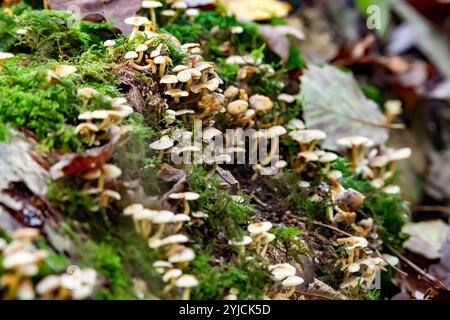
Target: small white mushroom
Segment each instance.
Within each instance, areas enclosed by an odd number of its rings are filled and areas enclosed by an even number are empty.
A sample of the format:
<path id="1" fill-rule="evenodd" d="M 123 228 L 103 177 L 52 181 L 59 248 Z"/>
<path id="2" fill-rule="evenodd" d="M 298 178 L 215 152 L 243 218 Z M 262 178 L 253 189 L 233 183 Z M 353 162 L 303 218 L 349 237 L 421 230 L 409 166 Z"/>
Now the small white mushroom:
<path id="1" fill-rule="evenodd" d="M 116 41 L 114 40 L 107 40 L 104 42 L 104 46 L 108 48 L 108 52 L 110 56 L 114 56 L 114 51 L 113 49 L 116 44 Z"/>
<path id="2" fill-rule="evenodd" d="M 291 276 L 282 281 L 282 285 L 287 288 L 290 289 L 282 296 L 287 299 L 291 297 L 294 293 L 296 289 L 296 287 L 304 283 L 304 279 L 300 277 L 296 276 Z"/>
<path id="3" fill-rule="evenodd" d="M 190 298 L 190 293 L 192 288 L 197 286 L 199 283 L 197 279 L 192 275 L 190 275 L 186 274 L 177 279 L 176 284 L 177 287 L 183 288 L 182 300 L 189 300 Z"/>

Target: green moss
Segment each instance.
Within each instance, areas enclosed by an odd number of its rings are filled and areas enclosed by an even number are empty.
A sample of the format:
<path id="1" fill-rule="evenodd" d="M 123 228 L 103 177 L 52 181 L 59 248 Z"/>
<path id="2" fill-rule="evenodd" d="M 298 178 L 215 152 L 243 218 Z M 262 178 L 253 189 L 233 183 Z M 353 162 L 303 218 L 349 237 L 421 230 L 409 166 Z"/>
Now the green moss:
<path id="1" fill-rule="evenodd" d="M 303 256 L 310 256 L 311 254 L 305 243 L 301 241 L 299 237 L 303 232 L 297 228 L 293 227 L 276 227 L 271 229 L 271 233 L 275 234 L 276 236 L 275 240 L 271 244 L 271 245 L 285 253 L 286 258 L 290 258 L 293 259 L 299 263 L 302 263 L 301 258 Z"/>

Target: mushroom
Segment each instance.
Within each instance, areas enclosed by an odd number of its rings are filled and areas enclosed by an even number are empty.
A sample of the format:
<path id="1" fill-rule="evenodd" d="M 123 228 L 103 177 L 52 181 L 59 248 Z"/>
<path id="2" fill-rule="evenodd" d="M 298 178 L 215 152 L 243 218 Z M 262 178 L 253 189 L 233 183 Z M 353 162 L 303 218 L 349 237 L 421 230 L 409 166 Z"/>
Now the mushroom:
<path id="1" fill-rule="evenodd" d="M 165 94 L 171 96 L 174 100 L 174 102 L 178 104 L 180 102 L 180 98 L 189 96 L 189 92 L 178 89 L 170 89 L 165 92 Z"/>
<path id="2" fill-rule="evenodd" d="M 227 100 L 232 100 L 239 94 L 239 90 L 238 88 L 234 86 L 230 86 L 225 90 L 224 94 Z"/>
<path id="3" fill-rule="evenodd" d="M 305 130 L 305 125 L 303 121 L 299 119 L 294 119 L 296 118 L 292 119 L 287 123 L 286 128 L 291 131 Z"/>
<path id="4" fill-rule="evenodd" d="M 397 195 L 401 193 L 401 188 L 399 186 L 395 185 L 391 185 L 384 187 L 382 190 L 382 192 L 387 193 L 385 194 Z"/>
<path id="5" fill-rule="evenodd" d="M 173 3 L 171 7 L 174 9 L 176 9 L 182 11 L 180 10 L 185 10 L 189 7 L 188 6 L 185 2 L 181 1 L 175 1 L 177 2 Z"/>
<path id="6" fill-rule="evenodd" d="M 189 215 L 190 211 L 190 208 L 189 201 L 193 201 L 199 199 L 200 195 L 198 193 L 194 192 L 183 192 L 181 193 L 173 193 L 168 196 L 170 197 L 168 198 L 177 200 L 182 199 L 183 201 L 184 210 L 184 214 Z"/>
<path id="7" fill-rule="evenodd" d="M 178 248 L 177 246 L 177 251 L 170 256 L 168 260 L 169 262 L 177 265 L 181 268 L 186 267 L 189 262 L 195 259 L 195 254 L 193 250 L 189 248 L 183 246 L 179 246 Z"/>
<path id="8" fill-rule="evenodd" d="M 0 50 L 0 71 L 2 70 L 2 66 L 3 66 L 5 60 L 10 59 L 14 57 L 14 54 L 5 52 L 1 52 Z"/>
<path id="9" fill-rule="evenodd" d="M 273 106 L 273 102 L 267 97 L 262 95 L 254 95 L 249 98 L 250 107 L 257 111 L 258 112 L 266 112 L 272 110 Z"/>
<path id="10" fill-rule="evenodd" d="M 175 225 L 172 231 L 175 233 L 179 231 L 182 227 L 184 222 L 189 222 L 191 219 L 188 215 L 184 214 L 176 214 L 172 219 L 171 223 L 175 223 Z"/>
<path id="11" fill-rule="evenodd" d="M 167 18 L 167 24 L 170 24 L 173 20 L 173 19 L 176 15 L 177 14 L 175 10 L 167 9 L 162 11 L 161 10 L 161 15 Z"/>
<path id="12" fill-rule="evenodd" d="M 162 78 L 164 76 L 166 68 L 166 64 L 167 65 L 173 62 L 172 61 L 169 57 L 165 56 L 157 56 L 159 57 L 155 57 L 153 61 L 155 64 L 160 66 L 159 69 L 159 76 Z"/>
<path id="13" fill-rule="evenodd" d="M 264 233 L 269 231 L 272 227 L 272 223 L 270 222 L 257 222 L 259 223 L 254 223 L 249 225 L 247 229 L 253 239 L 254 242 L 256 246 L 256 251 L 258 254 L 261 250 L 260 249 L 261 245 L 261 241 L 264 236 Z"/>
<path id="14" fill-rule="evenodd" d="M 152 265 L 156 270 L 157 272 L 161 274 L 165 273 L 165 270 L 173 267 L 171 263 L 167 261 L 157 260 Z"/>
<path id="15" fill-rule="evenodd" d="M 156 49 L 151 52 L 150 57 L 151 58 L 156 58 L 156 57 L 161 55 L 163 48 L 164 44 L 162 43 L 160 43 L 156 48 Z"/>
<path id="16" fill-rule="evenodd" d="M 190 275 L 186 274 L 177 279 L 176 284 L 177 287 L 183 288 L 182 300 L 188 300 L 190 299 L 190 295 L 191 289 L 199 284 L 198 280 L 192 275 Z"/>
<path id="17" fill-rule="evenodd" d="M 346 250 L 348 254 L 348 257 L 346 265 L 350 265 L 351 264 L 355 261 L 359 259 L 359 254 L 361 249 L 365 248 L 368 246 L 368 242 L 365 238 L 361 237 L 351 236 L 353 237 L 343 238 L 337 239 L 337 242 L 342 245 L 344 245 Z"/>
<path id="18" fill-rule="evenodd" d="M 316 143 L 318 140 L 322 140 L 326 138 L 326 133 L 322 131 L 318 130 L 296 130 L 291 132 L 290 131 L 289 135 L 292 139 L 300 144 L 300 151 L 310 151 L 314 150 Z"/>
<path id="19" fill-rule="evenodd" d="M 294 293 L 296 289 L 296 287 L 304 283 L 304 279 L 300 277 L 296 276 L 291 276 L 282 281 L 282 286 L 287 288 L 289 289 L 284 295 L 283 293 L 283 297 L 287 299 L 291 297 Z"/>
<path id="20" fill-rule="evenodd" d="M 114 40 L 107 40 L 104 42 L 104 46 L 108 48 L 108 52 L 111 57 L 114 56 L 114 52 L 113 48 L 116 44 L 116 41 Z"/>
<path id="21" fill-rule="evenodd" d="M 109 189 L 102 191 L 100 194 L 100 201 L 103 207 L 105 207 L 107 206 L 110 199 L 113 199 L 119 201 L 121 200 L 121 194 L 113 190 L 107 190 Z"/>
<path id="22" fill-rule="evenodd" d="M 373 145 L 373 141 L 367 137 L 359 136 L 349 136 L 347 137 L 341 138 L 336 141 L 338 145 L 345 148 L 350 151 L 351 155 L 351 160 L 352 168 L 355 169 L 364 161 L 365 153 L 365 148 Z"/>
<path id="23" fill-rule="evenodd" d="M 411 157 L 412 151 L 410 148 L 402 148 L 396 150 L 392 149 L 388 149 L 386 153 L 387 158 L 388 156 L 389 162 L 389 169 L 392 174 L 395 170 L 395 162 L 398 161 L 406 159 L 410 157 Z"/>
<path id="24" fill-rule="evenodd" d="M 273 279 L 276 281 L 281 281 L 288 277 L 293 276 L 296 274 L 296 268 L 293 266 L 287 263 L 283 263 L 281 264 L 269 265 L 268 269 L 271 274 Z"/>
<path id="25" fill-rule="evenodd" d="M 181 276 L 183 275 L 182 270 L 175 268 L 167 271 L 166 272 L 163 276 L 163 278 L 162 278 L 164 282 L 168 283 L 165 287 L 163 291 L 163 293 L 168 293 L 176 284 L 176 280 Z"/>
<path id="26" fill-rule="evenodd" d="M 162 77 L 160 81 L 161 84 L 166 84 L 167 86 L 167 90 L 171 90 L 173 85 L 179 82 L 176 76 L 174 75 L 166 75 Z"/>
<path id="27" fill-rule="evenodd" d="M 243 100 L 237 100 L 228 104 L 227 109 L 228 113 L 236 117 L 245 113 L 247 110 L 249 106 L 249 104 L 247 101 Z"/>
<path id="28" fill-rule="evenodd" d="M 162 156 L 165 150 L 167 150 L 173 147 L 174 143 L 174 142 L 168 135 L 164 135 L 158 140 L 150 144 L 149 147 L 154 150 L 159 151 L 159 155 Z"/>
<path id="29" fill-rule="evenodd" d="M 144 44 L 141 44 L 136 47 L 135 52 L 139 53 L 138 54 L 138 56 L 136 62 L 138 65 L 141 62 L 144 56 L 145 51 L 148 49 L 148 46 Z"/>
<path id="30" fill-rule="evenodd" d="M 130 34 L 129 41 L 133 41 L 139 33 L 139 27 L 147 23 L 148 21 L 148 19 L 144 17 L 137 16 L 135 17 L 131 17 L 127 18 L 124 20 L 125 24 L 130 25 L 134 26 L 133 27 L 132 33 Z"/>
<path id="31" fill-rule="evenodd" d="M 192 50 L 196 48 L 199 48 L 200 46 L 200 44 L 196 43 L 186 43 L 181 46 L 181 49 L 187 53 L 192 54 Z"/>
<path id="32" fill-rule="evenodd" d="M 190 89 L 192 82 L 193 77 L 192 74 L 192 70 L 196 70 L 194 69 L 189 68 L 184 70 L 183 70 L 178 73 L 177 76 L 179 82 L 186 83 L 186 91 L 190 91 Z"/>
<path id="33" fill-rule="evenodd" d="M 166 255 L 170 257 L 174 252 L 175 254 L 178 245 L 189 241 L 189 239 L 187 236 L 180 234 L 173 234 L 161 240 L 161 244 L 164 246 L 166 245 L 170 245 L 170 248 L 167 250 Z"/>
<path id="34" fill-rule="evenodd" d="M 18 240 L 24 242 L 30 242 L 38 237 L 40 233 L 39 229 L 33 228 L 22 228 L 16 230 L 12 233 L 12 237 L 14 240 Z M 0 252 L 1 250 L 1 245 L 0 247 Z"/>
<path id="35" fill-rule="evenodd" d="M 232 246 L 237 248 L 238 254 L 238 259 L 244 256 L 245 252 L 245 247 L 252 243 L 253 241 L 253 239 L 252 238 L 248 236 L 244 236 L 241 240 L 235 240 L 237 239 L 231 240 L 229 240 L 228 244 Z"/>
<path id="36" fill-rule="evenodd" d="M 173 72 L 178 73 L 187 69 L 189 69 L 189 67 L 185 65 L 177 65 L 179 66 L 175 66 L 172 70 Z"/>
<path id="37" fill-rule="evenodd" d="M 185 13 L 189 18 L 189 19 L 192 23 L 199 14 L 200 12 L 198 9 L 192 8 L 190 8 L 186 10 Z"/>
<path id="38" fill-rule="evenodd" d="M 329 152 L 327 152 L 325 153 L 319 157 L 319 162 L 324 164 L 324 168 L 323 169 L 324 173 L 325 173 L 329 172 L 330 168 L 332 162 L 338 159 L 338 157 L 335 153 Z"/>
<path id="39" fill-rule="evenodd" d="M 271 242 L 274 240 L 275 240 L 276 236 L 274 234 L 266 232 L 265 231 L 262 235 L 261 240 L 261 244 L 264 245 L 264 246 L 259 253 L 259 255 L 263 257 L 265 254 L 267 250 L 270 243 Z"/>
<path id="40" fill-rule="evenodd" d="M 385 110 L 385 114 L 387 123 L 393 123 L 396 117 L 397 117 L 402 114 L 402 102 L 399 100 L 388 100 L 384 105 Z"/>
<path id="41" fill-rule="evenodd" d="M 356 210 L 357 208 L 363 204 L 365 197 L 365 196 L 356 190 L 350 188 L 340 193 L 337 197 L 336 201 L 339 207 L 343 210 L 348 212 L 352 212 Z"/>
<path id="42" fill-rule="evenodd" d="M 270 139 L 271 141 L 271 148 L 269 153 L 267 157 L 260 162 L 262 166 L 265 166 L 269 164 L 274 158 L 277 154 L 279 149 L 278 140 L 279 137 L 287 133 L 286 129 L 282 126 L 274 126 L 266 130 L 264 138 L 266 139 Z"/>
<path id="43" fill-rule="evenodd" d="M 277 99 L 282 102 L 284 102 L 288 104 L 295 102 L 295 97 L 292 95 L 284 93 L 282 93 L 278 95 Z M 293 120 L 297 120 L 299 119 L 295 119 Z"/>
<path id="44" fill-rule="evenodd" d="M 166 224 L 171 223 L 174 216 L 174 213 L 170 211 L 166 210 L 162 210 L 157 213 L 157 214 L 153 216 L 152 221 L 153 223 L 158 225 L 158 228 L 156 232 L 152 237 L 154 239 L 160 238 L 164 231 L 165 227 Z"/>
<path id="45" fill-rule="evenodd" d="M 143 8 L 150 9 L 150 13 L 151 19 L 153 25 L 153 29 L 156 30 L 157 24 L 156 14 L 155 9 L 161 7 L 162 7 L 162 3 L 158 1 L 150 1 L 146 0 L 142 2 L 142 6 Z"/>
<path id="46" fill-rule="evenodd" d="M 150 235 L 152 231 L 153 220 L 156 215 L 160 213 L 159 212 L 155 210 L 145 209 L 140 210 L 139 206 L 134 208 L 136 210 L 133 214 L 133 218 L 134 224 L 136 231 L 143 239 L 147 239 Z"/>
<path id="47" fill-rule="evenodd" d="M 232 34 L 242 34 L 244 32 L 244 28 L 241 26 L 233 26 L 232 28 L 231 26 L 231 30 L 230 28 Z"/>

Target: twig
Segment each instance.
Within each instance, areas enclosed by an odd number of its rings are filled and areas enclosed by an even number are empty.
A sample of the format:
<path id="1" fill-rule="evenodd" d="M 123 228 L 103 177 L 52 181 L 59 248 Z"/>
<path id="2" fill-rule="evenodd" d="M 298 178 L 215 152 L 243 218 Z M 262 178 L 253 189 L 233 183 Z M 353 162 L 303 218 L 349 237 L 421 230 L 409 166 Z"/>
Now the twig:
<path id="1" fill-rule="evenodd" d="M 450 215 L 450 209 L 449 207 L 441 206 L 428 206 L 414 205 L 410 207 L 413 212 L 423 211 L 426 212 L 435 212 L 444 213 Z"/>
<path id="2" fill-rule="evenodd" d="M 391 247 L 391 246 L 387 245 L 388 248 L 396 255 L 424 278 L 428 283 L 436 289 L 441 291 L 450 292 L 446 286 L 438 279 L 432 275 L 428 273 L 421 268 L 415 264 L 410 260 Z"/>

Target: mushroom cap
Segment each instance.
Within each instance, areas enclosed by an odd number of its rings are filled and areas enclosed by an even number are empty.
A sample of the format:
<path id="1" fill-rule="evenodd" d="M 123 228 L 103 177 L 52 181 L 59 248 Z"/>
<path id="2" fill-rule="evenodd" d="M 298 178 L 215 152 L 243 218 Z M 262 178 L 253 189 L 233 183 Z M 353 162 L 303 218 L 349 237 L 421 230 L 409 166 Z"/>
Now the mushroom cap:
<path id="1" fill-rule="evenodd" d="M 154 150 L 166 150 L 172 147 L 173 147 L 174 143 L 172 139 L 169 136 L 165 135 L 158 140 L 150 144 L 149 147 Z"/>
<path id="2" fill-rule="evenodd" d="M 25 241 L 34 239 L 38 237 L 40 233 L 39 229 L 33 228 L 20 228 L 22 229 L 15 230 L 12 234 L 12 238 L 16 240 L 20 240 Z"/>
<path id="3" fill-rule="evenodd" d="M 184 274 L 186 275 L 184 275 L 177 279 L 176 284 L 177 287 L 184 288 L 191 288 L 197 286 L 199 283 L 197 279 L 197 278 L 192 275 Z"/>
<path id="4" fill-rule="evenodd" d="M 307 161 L 305 162 L 312 162 L 317 161 L 320 159 L 314 151 L 304 151 L 302 152 L 301 152 L 297 155 L 301 158 L 303 158 Z"/>
<path id="5" fill-rule="evenodd" d="M 178 81 L 177 76 L 173 75 L 166 75 L 161 78 L 160 83 L 165 84 L 173 84 L 178 83 Z"/>
<path id="6" fill-rule="evenodd" d="M 184 109 L 180 110 L 177 110 L 175 114 L 177 115 L 175 116 L 179 116 L 189 114 L 195 114 L 195 111 L 191 109 Z"/>
<path id="7" fill-rule="evenodd" d="M 197 218 L 204 218 L 208 217 L 208 215 L 200 211 L 197 211 L 192 213 L 192 217 Z"/>
<path id="8" fill-rule="evenodd" d="M 189 69 L 189 67 L 185 65 L 177 65 L 179 66 L 175 66 L 172 70 L 173 72 L 178 73 L 187 69 Z"/>
<path id="9" fill-rule="evenodd" d="M 184 214 L 175 214 L 177 215 L 173 215 L 175 216 L 173 217 L 171 222 L 175 223 L 178 222 L 187 222 L 191 220 L 191 219 L 188 215 Z"/>
<path id="10" fill-rule="evenodd" d="M 180 71 L 177 75 L 177 77 L 180 82 L 187 82 L 191 80 L 192 78 L 191 68 Z"/>
<path id="11" fill-rule="evenodd" d="M 200 196 L 201 195 L 195 192 L 182 192 L 180 193 L 173 193 L 169 195 L 169 198 L 172 199 L 185 199 L 189 201 L 195 200 L 199 199 Z"/>
<path id="12" fill-rule="evenodd" d="M 128 25 L 139 26 L 143 25 L 148 22 L 148 20 L 146 17 L 136 16 L 135 17 L 131 17 L 127 18 L 123 21 Z"/>
<path id="13" fill-rule="evenodd" d="M 409 148 L 403 148 L 395 150 L 391 149 L 387 151 L 387 156 L 389 159 L 389 161 L 397 161 L 409 158 L 411 156 L 412 152 L 413 151 Z"/>
<path id="14" fill-rule="evenodd" d="M 343 174 L 341 171 L 337 170 L 333 170 L 328 173 L 327 178 L 334 180 L 340 180 L 338 179 L 342 178 Z"/>
<path id="15" fill-rule="evenodd" d="M 218 89 L 220 84 L 220 80 L 217 78 L 213 78 L 209 80 L 203 85 L 210 91 L 214 91 Z"/>
<path id="16" fill-rule="evenodd" d="M 266 134 L 266 138 L 270 139 L 281 136 L 287 133 L 287 130 L 282 126 L 274 126 L 267 129 Z"/>
<path id="17" fill-rule="evenodd" d="M 176 1 L 173 5 L 172 3 L 172 8 L 177 9 L 184 10 L 188 8 L 188 6 L 185 2 L 181 1 Z"/>
<path id="18" fill-rule="evenodd" d="M 148 209 L 144 209 L 141 211 L 137 211 L 139 212 L 134 213 L 133 218 L 134 220 L 141 221 L 153 221 L 153 219 L 158 213 L 158 211 Z"/>
<path id="19" fill-rule="evenodd" d="M 387 165 L 389 161 L 389 157 L 384 155 L 379 155 L 381 156 L 377 156 L 371 159 L 369 165 L 374 168 L 378 168 L 383 167 Z"/>
<path id="20" fill-rule="evenodd" d="M 278 169 L 282 169 L 286 167 L 289 164 L 284 160 L 279 160 L 275 162 L 274 167 Z"/>
<path id="21" fill-rule="evenodd" d="M 168 270 L 165 274 L 164 274 L 162 278 L 165 283 L 166 281 L 166 283 L 173 279 L 179 278 L 183 273 L 182 270 L 176 268 Z"/>
<path id="22" fill-rule="evenodd" d="M 197 71 L 201 72 L 205 70 L 212 69 L 214 68 L 214 65 L 212 63 L 204 61 L 200 61 L 195 64 L 194 67 Z"/>
<path id="23" fill-rule="evenodd" d="M 332 162 L 338 159 L 338 155 L 334 154 L 336 153 L 329 152 L 327 152 L 325 153 L 319 157 L 319 162 L 323 163 L 327 163 Z"/>
<path id="24" fill-rule="evenodd" d="M 200 44 L 198 43 L 186 43 L 181 46 L 181 49 L 186 50 L 192 49 L 195 48 L 199 48 L 200 46 Z"/>
<path id="25" fill-rule="evenodd" d="M 158 1 L 143 0 L 141 6 L 144 8 L 153 9 L 157 8 L 162 7 L 162 3 Z"/>
<path id="26" fill-rule="evenodd" d="M 158 260 L 156 261 L 151 265 L 155 268 L 172 268 L 172 264 L 170 262 L 161 260 Z"/>
<path id="27" fill-rule="evenodd" d="M 60 64 L 55 66 L 55 71 L 56 75 L 62 78 L 68 77 L 70 75 L 76 72 L 77 70 L 77 68 L 75 66 L 65 65 Z"/>
<path id="28" fill-rule="evenodd" d="M 163 246 L 164 245 L 169 244 L 172 244 L 185 243 L 189 241 L 189 239 L 186 235 L 180 234 L 175 234 L 173 235 L 167 236 L 166 238 L 162 239 Z"/>
<path id="29" fill-rule="evenodd" d="M 288 277 L 293 276 L 296 274 L 296 268 L 291 265 L 287 263 L 282 263 L 284 264 L 278 264 L 270 266 L 269 265 L 269 270 L 272 276 L 275 281 L 280 281 Z"/>
<path id="30" fill-rule="evenodd" d="M 138 58 L 138 53 L 134 51 L 130 51 L 125 54 L 125 59 L 130 60 L 130 59 L 134 59 Z"/>
<path id="31" fill-rule="evenodd" d="M 222 134 L 223 133 L 219 130 L 213 127 L 206 128 L 208 129 L 203 130 L 203 139 L 208 141 L 212 140 L 215 136 L 221 136 Z"/>
<path id="32" fill-rule="evenodd" d="M 123 212 L 125 214 L 123 215 L 131 216 L 139 212 L 142 212 L 144 209 L 143 205 L 138 203 L 134 204 L 132 204 L 126 207 Z"/>
<path id="33" fill-rule="evenodd" d="M 112 47 L 116 45 L 116 41 L 114 40 L 107 40 L 104 42 L 104 46 L 107 47 Z"/>
<path id="34" fill-rule="evenodd" d="M 273 102 L 267 97 L 262 95 L 254 95 L 249 98 L 249 101 L 251 108 L 255 109 L 256 111 L 265 112 L 272 110 L 273 106 Z"/>
<path id="35" fill-rule="evenodd" d="M 292 119 L 287 123 L 286 128 L 293 131 L 299 130 L 303 130 L 305 129 L 305 125 L 303 121 L 299 119 Z"/>
<path id="36" fill-rule="evenodd" d="M 167 90 L 165 93 L 166 95 L 170 95 L 172 97 L 185 97 L 189 96 L 189 92 L 184 91 L 179 89 L 170 89 L 172 90 Z"/>
<path id="37" fill-rule="evenodd" d="M 307 181 L 302 181 L 304 180 L 300 181 L 299 181 L 297 185 L 301 188 L 307 188 L 311 187 L 311 183 Z"/>
<path id="38" fill-rule="evenodd" d="M 31 252 L 23 251 L 19 251 L 6 256 L 3 260 L 3 267 L 6 269 L 10 269 L 34 264 L 42 260 L 46 257 L 46 252 L 44 251 Z"/>
<path id="39" fill-rule="evenodd" d="M 100 195 L 101 198 L 111 198 L 116 200 L 119 201 L 121 200 L 121 196 L 120 193 L 116 192 L 117 191 L 107 189 L 107 190 L 102 191 Z"/>
<path id="40" fill-rule="evenodd" d="M 386 263 L 392 266 L 395 266 L 399 264 L 400 262 L 399 258 L 388 254 L 382 254 L 382 256 Z"/>
<path id="41" fill-rule="evenodd" d="M 272 242 L 276 238 L 275 234 L 270 233 L 266 232 L 264 232 L 261 234 L 262 238 L 261 236 L 261 241 L 264 245 L 265 244 Z"/>
<path id="42" fill-rule="evenodd" d="M 14 57 L 14 54 L 6 52 L 0 52 L 0 61 L 12 58 Z"/>
<path id="43" fill-rule="evenodd" d="M 137 46 L 135 50 L 135 52 L 141 53 L 139 52 L 145 52 L 148 48 L 148 46 L 144 44 L 141 44 Z"/>
<path id="44" fill-rule="evenodd" d="M 399 186 L 395 185 L 390 185 L 383 188 L 382 191 L 383 192 L 387 194 L 394 194 L 394 195 L 402 193 L 401 192 L 401 188 Z"/>
<path id="45" fill-rule="evenodd" d="M 154 224 L 164 224 L 172 222 L 172 220 L 175 214 L 173 212 L 166 210 L 161 210 L 155 215 L 154 216 L 152 220 Z"/>
<path id="46" fill-rule="evenodd" d="M 169 259 L 168 259 L 170 263 L 174 263 L 187 262 L 191 261 L 195 258 L 195 254 L 193 250 L 189 248 L 183 247 L 182 248 L 182 249 L 176 252 L 176 253 L 169 257 Z"/>
<path id="47" fill-rule="evenodd" d="M 53 291 L 59 288 L 61 284 L 60 277 L 55 275 L 49 275 L 40 281 L 36 286 L 36 293 L 39 295 L 45 295 L 45 294 Z"/>
<path id="48" fill-rule="evenodd" d="M 77 94 L 80 96 L 87 98 L 89 98 L 89 99 L 97 95 L 98 95 L 98 91 L 90 87 L 85 87 L 77 90 Z"/>
<path id="49" fill-rule="evenodd" d="M 247 101 L 243 100 L 237 100 L 228 104 L 227 109 L 228 113 L 229 113 L 232 115 L 237 115 L 245 113 L 249 106 L 249 104 Z"/>
<path id="50" fill-rule="evenodd" d="M 292 287 L 300 285 L 303 283 L 304 283 L 304 279 L 300 277 L 296 276 L 290 276 L 283 280 L 281 284 L 285 287 Z"/>
<path id="51" fill-rule="evenodd" d="M 118 167 L 114 165 L 110 164 L 104 164 L 102 167 L 103 175 L 108 179 L 115 179 L 121 176 L 122 172 L 122 170 Z"/>
<path id="52" fill-rule="evenodd" d="M 356 248 L 364 248 L 368 246 L 368 240 L 362 237 L 352 236 L 353 237 L 343 238 L 337 239 L 338 243 L 341 244 L 345 245 L 348 250 L 352 250 Z"/>
<path id="53" fill-rule="evenodd" d="M 387 113 L 392 114 L 398 115 L 402 113 L 402 104 L 401 100 L 388 100 L 384 105 L 385 109 Z"/>
<path id="54" fill-rule="evenodd" d="M 187 9 L 185 13 L 186 13 L 187 16 L 191 17 L 195 17 L 199 15 L 200 11 L 198 9 L 194 8 L 190 8 L 188 9 Z"/>
<path id="55" fill-rule="evenodd" d="M 244 28 L 241 26 L 235 26 L 231 27 L 231 33 L 234 34 L 240 34 L 244 32 Z"/>
<path id="56" fill-rule="evenodd" d="M 357 263 L 353 263 L 349 265 L 348 265 L 347 269 L 350 273 L 354 273 L 359 272 L 360 268 L 360 265 Z"/>
<path id="57" fill-rule="evenodd" d="M 239 93 L 239 88 L 238 88 L 234 86 L 230 86 L 225 90 L 224 94 L 227 99 L 234 99 Z"/>
<path id="58" fill-rule="evenodd" d="M 240 247 L 241 246 L 246 246 L 253 242 L 253 239 L 249 236 L 245 236 L 240 240 L 235 240 L 237 239 L 231 240 L 230 239 L 228 243 L 231 245 Z"/>
<path id="59" fill-rule="evenodd" d="M 75 133 L 78 134 L 82 132 L 90 131 L 91 132 L 97 132 L 99 129 L 96 125 L 92 123 L 86 122 L 87 123 L 82 123 L 78 125 L 75 129 Z"/>
<path id="60" fill-rule="evenodd" d="M 162 247 L 164 245 L 161 239 L 155 238 L 150 238 L 148 241 L 148 246 L 152 249 L 156 249 Z"/>
<path id="61" fill-rule="evenodd" d="M 170 9 L 168 9 L 161 11 L 161 13 L 160 14 L 167 17 L 172 17 L 176 15 L 176 12 L 175 11 Z"/>
<path id="62" fill-rule="evenodd" d="M 278 95 L 277 99 L 280 101 L 281 101 L 291 104 L 289 103 L 293 103 L 295 100 L 295 96 L 289 94 L 283 93 L 282 93 Z"/>
<path id="63" fill-rule="evenodd" d="M 256 235 L 265 232 L 269 231 L 272 227 L 272 223 L 267 221 L 265 222 L 261 222 L 250 224 L 247 229 L 250 233 L 252 235 Z"/>
<path id="64" fill-rule="evenodd" d="M 369 146 L 373 145 L 373 141 L 369 138 L 362 136 L 346 136 L 348 137 L 344 137 L 337 140 L 337 144 L 343 147 L 350 148 L 354 146 Z"/>
<path id="65" fill-rule="evenodd" d="M 326 138 L 326 133 L 320 130 L 311 130 L 305 129 L 307 130 L 297 130 L 290 133 L 289 134 L 293 140 L 294 140 L 300 143 L 310 143 L 313 141 L 318 140 L 322 140 Z"/>
<path id="66" fill-rule="evenodd" d="M 153 61 L 156 64 L 168 64 L 172 62 L 172 60 L 167 56 L 160 55 L 160 56 L 155 57 Z"/>

